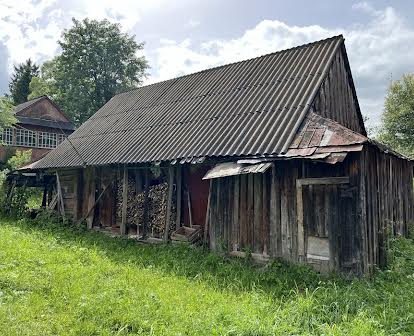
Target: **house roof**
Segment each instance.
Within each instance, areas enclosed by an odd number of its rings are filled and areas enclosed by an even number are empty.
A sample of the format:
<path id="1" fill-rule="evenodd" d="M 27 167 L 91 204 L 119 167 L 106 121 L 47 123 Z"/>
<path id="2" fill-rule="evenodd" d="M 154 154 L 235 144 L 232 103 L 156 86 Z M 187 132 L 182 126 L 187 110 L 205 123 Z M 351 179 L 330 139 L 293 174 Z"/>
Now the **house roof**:
<path id="1" fill-rule="evenodd" d="M 192 159 L 196 158 L 282 154 L 286 152 L 306 115 L 339 47 L 343 44 L 343 36 L 336 36 L 331 38 L 240 62 L 230 64 L 146 86 L 115 96 L 69 137 L 70 141 L 66 140 L 37 163 L 35 168 L 73 167 L 87 165 L 123 164 Z"/>
<path id="2" fill-rule="evenodd" d="M 54 120 L 26 117 L 17 115 L 16 117 L 18 121 L 19 124 L 26 125 L 31 125 L 45 127 L 52 128 L 56 128 L 64 130 L 69 130 L 71 131 L 76 130 L 75 129 L 74 125 L 70 122 L 65 122 Z"/>
<path id="3" fill-rule="evenodd" d="M 44 96 L 40 96 L 33 99 L 20 104 L 16 106 L 15 105 L 14 112 L 17 114 L 22 111 L 29 107 L 46 98 L 46 96 L 42 95 Z"/>

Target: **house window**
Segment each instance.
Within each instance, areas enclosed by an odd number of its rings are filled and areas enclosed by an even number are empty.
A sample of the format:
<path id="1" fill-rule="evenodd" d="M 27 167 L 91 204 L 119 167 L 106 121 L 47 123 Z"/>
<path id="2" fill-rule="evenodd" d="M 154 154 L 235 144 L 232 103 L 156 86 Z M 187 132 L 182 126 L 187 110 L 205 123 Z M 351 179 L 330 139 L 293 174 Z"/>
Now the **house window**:
<path id="1" fill-rule="evenodd" d="M 17 146 L 34 147 L 36 146 L 36 132 L 24 129 L 16 129 L 16 144 Z"/>
<path id="2" fill-rule="evenodd" d="M 4 129 L 3 130 L 2 137 L 1 141 L 2 139 L 3 144 L 8 145 L 12 145 L 13 141 L 13 129 L 11 128 L 6 128 Z"/>
<path id="3" fill-rule="evenodd" d="M 53 133 L 45 132 L 39 132 L 39 145 L 37 145 L 41 148 L 55 148 L 57 144 L 57 134 Z"/>
<path id="4" fill-rule="evenodd" d="M 66 135 L 64 134 L 58 134 L 58 140 L 57 144 L 59 145 L 61 143 L 66 139 Z"/>

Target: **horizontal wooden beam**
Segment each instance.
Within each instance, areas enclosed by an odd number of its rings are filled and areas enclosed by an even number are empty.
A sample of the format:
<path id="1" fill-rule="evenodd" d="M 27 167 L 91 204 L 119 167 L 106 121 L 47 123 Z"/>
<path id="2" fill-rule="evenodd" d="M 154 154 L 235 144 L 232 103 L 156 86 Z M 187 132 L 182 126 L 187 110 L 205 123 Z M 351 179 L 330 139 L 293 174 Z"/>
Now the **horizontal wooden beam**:
<path id="1" fill-rule="evenodd" d="M 337 184 L 348 184 L 350 181 L 348 176 L 343 176 L 345 177 L 336 177 L 316 178 L 311 178 L 297 179 L 297 186 L 310 185 L 316 185 Z"/>

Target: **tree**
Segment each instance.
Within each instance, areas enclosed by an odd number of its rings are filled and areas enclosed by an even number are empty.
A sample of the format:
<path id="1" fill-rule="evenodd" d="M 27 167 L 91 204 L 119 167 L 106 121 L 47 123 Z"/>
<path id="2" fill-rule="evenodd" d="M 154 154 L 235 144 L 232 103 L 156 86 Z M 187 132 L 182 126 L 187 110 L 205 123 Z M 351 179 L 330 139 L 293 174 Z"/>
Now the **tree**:
<path id="1" fill-rule="evenodd" d="M 140 85 L 148 67 L 147 62 L 144 57 L 137 56 L 138 51 L 143 49 L 143 43 L 137 43 L 133 37 L 121 32 L 120 25 L 111 23 L 107 20 L 98 21 L 85 19 L 81 22 L 73 18 L 73 27 L 63 32 L 62 39 L 58 41 L 63 53 L 55 58 L 54 63 L 56 67 L 53 71 L 54 81 L 53 87 L 61 97 L 60 104 L 65 112 L 69 114 L 75 123 L 80 125 L 116 94 L 136 87 Z"/>
<path id="2" fill-rule="evenodd" d="M 17 122 L 16 118 L 14 117 L 13 106 L 12 102 L 7 98 L 5 97 L 0 97 L 0 130 L 2 133 L 3 129 L 3 128 L 12 126 L 15 122 Z"/>
<path id="3" fill-rule="evenodd" d="M 46 95 L 54 101 L 59 104 L 62 99 L 62 93 L 59 89 L 57 81 L 59 80 L 63 80 L 64 76 L 59 75 L 58 58 L 52 59 L 43 63 L 40 69 L 40 75 L 32 78 L 30 85 L 30 90 L 31 92 L 28 98 L 31 99 L 44 95 Z"/>
<path id="4" fill-rule="evenodd" d="M 380 132 L 379 140 L 387 144 L 396 150 L 409 156 L 414 156 L 414 74 L 406 74 L 399 80 L 393 82 L 389 88 L 385 102 L 384 111 L 382 118 L 382 126 Z"/>
<path id="5" fill-rule="evenodd" d="M 30 58 L 25 62 L 20 64 L 14 67 L 14 72 L 11 78 L 11 82 L 9 84 L 9 88 L 12 99 L 14 104 L 17 105 L 27 101 L 30 93 L 29 85 L 33 77 L 38 76 L 38 67 L 34 62 L 33 64 Z"/>

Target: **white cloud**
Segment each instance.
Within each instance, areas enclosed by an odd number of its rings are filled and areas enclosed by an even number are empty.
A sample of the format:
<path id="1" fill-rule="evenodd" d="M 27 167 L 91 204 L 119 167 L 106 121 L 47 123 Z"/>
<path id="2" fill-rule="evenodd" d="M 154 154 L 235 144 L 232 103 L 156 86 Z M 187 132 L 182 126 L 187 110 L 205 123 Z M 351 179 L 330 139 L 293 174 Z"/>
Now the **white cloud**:
<path id="1" fill-rule="evenodd" d="M 209 40 L 197 44 L 189 38 L 177 41 L 160 39 L 160 46 L 153 50 L 145 49 L 143 53 L 150 61 L 152 75 L 147 82 L 153 82 L 260 55 L 342 33 L 346 39 L 346 44 L 361 106 L 363 113 L 368 116 L 372 124 L 378 124 L 385 94 L 391 78 L 399 78 L 403 72 L 413 71 L 412 55 L 414 55 L 414 31 L 401 15 L 391 7 L 378 9 L 366 1 L 352 5 L 353 10 L 363 13 L 367 18 L 366 23 L 347 27 L 326 28 L 318 25 L 308 26 L 292 26 L 277 20 L 263 20 L 236 38 Z M 0 46 L 8 48 L 1 53 L 9 57 L 0 59 L 0 68 L 4 70 L 6 62 L 10 72 L 14 63 L 21 62 L 30 57 L 39 63 L 54 56 L 58 50 L 57 42 L 63 30 L 71 25 L 71 17 L 83 18 L 88 17 L 99 19 L 107 18 L 112 21 L 121 23 L 125 32 L 132 32 L 137 23 L 146 15 L 162 7 L 163 0 L 87 0 L 29 0 L 25 1 L 7 0 L 0 0 Z M 184 25 L 188 29 L 197 27 L 201 22 L 190 18 Z"/>
<path id="2" fill-rule="evenodd" d="M 124 31 L 130 31 L 139 21 L 145 13 L 159 7 L 164 0 L 147 0 L 143 1 L 127 0 L 90 0 L 86 1 L 80 0 L 38 0 L 17 1 L 13 0 L 0 0 L 0 43 L 7 46 L 9 58 L 0 60 L 2 68 L 5 63 L 11 73 L 14 64 L 25 61 L 29 57 L 38 62 L 42 62 L 46 59 L 53 57 L 58 51 L 57 41 L 60 37 L 63 30 L 71 25 L 71 17 L 82 19 L 86 17 L 96 19 L 102 19 L 106 18 L 113 22 L 119 22 Z"/>
<path id="3" fill-rule="evenodd" d="M 190 19 L 185 25 L 186 28 L 194 28 L 200 25 L 202 23 L 199 21 L 194 19 Z"/>
<path id="4" fill-rule="evenodd" d="M 329 29 L 317 25 L 309 26 L 290 26 L 278 20 L 266 20 L 262 21 L 239 37 L 231 40 L 213 40 L 198 44 L 194 44 L 189 38 L 182 41 L 162 41 L 161 46 L 151 54 L 151 64 L 154 74 L 147 82 L 153 82 L 219 65 L 246 59 L 268 53 L 339 34 L 343 34 L 346 40 L 346 45 L 362 111 L 369 119 L 370 126 L 378 126 L 384 98 L 391 74 L 397 79 L 402 73 L 412 69 L 412 55 L 414 55 L 414 32 L 399 14 L 391 6 L 379 11 L 365 2 L 356 4 L 352 8 L 368 15 L 368 23 L 348 28 L 341 28 Z"/>

